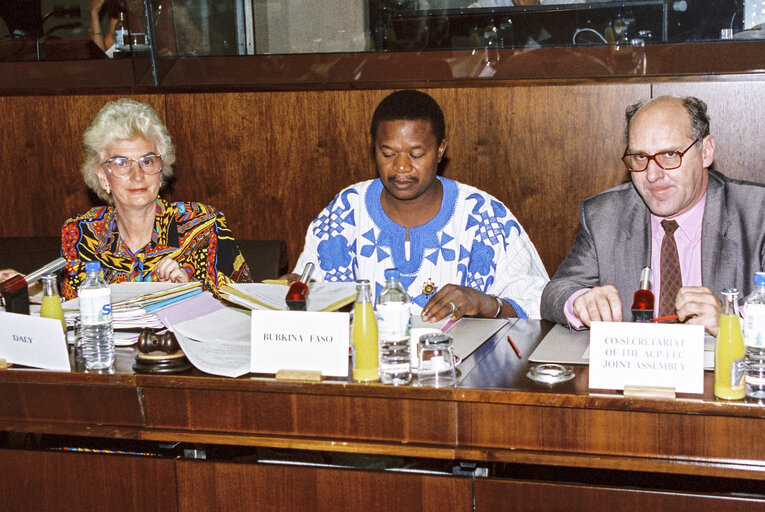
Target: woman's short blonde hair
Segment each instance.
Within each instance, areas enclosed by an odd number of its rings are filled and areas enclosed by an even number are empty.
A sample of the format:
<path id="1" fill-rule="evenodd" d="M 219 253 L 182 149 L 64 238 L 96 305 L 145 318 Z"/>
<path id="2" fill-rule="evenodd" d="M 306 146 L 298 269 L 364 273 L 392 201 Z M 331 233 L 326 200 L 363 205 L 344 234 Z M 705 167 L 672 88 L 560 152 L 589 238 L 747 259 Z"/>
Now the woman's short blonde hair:
<path id="1" fill-rule="evenodd" d="M 147 104 L 127 98 L 123 98 L 105 103 L 83 135 L 83 160 L 81 172 L 88 187 L 95 192 L 98 197 L 109 203 L 113 200 L 101 186 L 97 172 L 105 160 L 107 150 L 116 142 L 122 140 L 130 140 L 140 136 L 155 145 L 158 153 L 162 156 L 163 168 L 161 175 L 162 187 L 172 175 L 175 158 L 175 149 L 168 131 L 153 108 Z"/>

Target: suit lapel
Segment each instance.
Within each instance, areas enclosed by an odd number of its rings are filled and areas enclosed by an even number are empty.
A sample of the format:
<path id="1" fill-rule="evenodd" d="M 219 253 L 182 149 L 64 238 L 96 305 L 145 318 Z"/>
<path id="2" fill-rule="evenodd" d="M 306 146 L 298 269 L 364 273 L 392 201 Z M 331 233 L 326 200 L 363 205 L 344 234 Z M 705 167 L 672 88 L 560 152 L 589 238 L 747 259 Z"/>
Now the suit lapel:
<path id="1" fill-rule="evenodd" d="M 650 265 L 650 213 L 637 192 L 632 188 L 633 193 L 624 208 L 623 213 L 625 221 L 617 223 L 620 227 L 616 238 L 622 246 L 622 251 L 615 251 L 612 257 L 618 260 L 615 265 L 623 270 L 616 273 L 617 279 L 616 287 L 620 292 L 622 301 L 624 318 L 631 319 L 631 308 L 633 293 L 638 289 L 641 269 Z"/>
<path id="2" fill-rule="evenodd" d="M 718 297 L 723 288 L 732 286 L 739 281 L 736 274 L 740 271 L 736 265 L 725 265 L 725 260 L 738 261 L 738 243 L 728 237 L 728 216 L 724 186 L 714 173 L 710 171 L 702 229 L 701 255 L 702 263 L 702 284 L 710 289 Z"/>

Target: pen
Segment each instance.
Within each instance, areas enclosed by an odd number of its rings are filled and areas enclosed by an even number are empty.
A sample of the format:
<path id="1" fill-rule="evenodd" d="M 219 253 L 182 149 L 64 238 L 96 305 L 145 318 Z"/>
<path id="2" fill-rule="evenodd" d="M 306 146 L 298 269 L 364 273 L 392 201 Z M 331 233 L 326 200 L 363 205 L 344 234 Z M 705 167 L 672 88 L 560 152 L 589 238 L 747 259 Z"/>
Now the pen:
<path id="1" fill-rule="evenodd" d="M 507 339 L 512 348 L 519 359 L 523 359 L 521 353 L 519 349 L 512 340 L 510 336 L 508 334 Z"/>
<path id="2" fill-rule="evenodd" d="M 673 314 L 675 315 L 671 315 L 660 317 L 658 317 L 651 319 L 651 322 L 664 322 L 676 320 L 678 319 L 678 314 Z"/>

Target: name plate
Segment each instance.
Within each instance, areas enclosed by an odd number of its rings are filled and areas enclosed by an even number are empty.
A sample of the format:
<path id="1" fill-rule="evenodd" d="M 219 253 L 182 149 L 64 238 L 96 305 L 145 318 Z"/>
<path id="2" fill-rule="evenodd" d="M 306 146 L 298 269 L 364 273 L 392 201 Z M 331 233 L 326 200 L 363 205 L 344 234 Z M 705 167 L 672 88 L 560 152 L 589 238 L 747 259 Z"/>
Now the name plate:
<path id="1" fill-rule="evenodd" d="M 259 311 L 252 311 L 251 320 L 251 372 L 275 374 L 280 370 L 297 370 L 320 371 L 323 376 L 348 377 L 349 363 L 349 314 L 336 312 Z"/>
<path id="2" fill-rule="evenodd" d="M 11 363 L 33 367 L 67 372 L 71 371 L 68 351 L 60 320 L 5 312 L 0 312 L 0 357 Z"/>
<path id="3" fill-rule="evenodd" d="M 657 324 L 616 322 L 593 322 L 590 328 L 589 371 L 589 388 L 623 390 L 625 386 L 645 386 L 671 388 L 680 393 L 703 393 L 704 341 L 704 328 L 700 325 Z"/>

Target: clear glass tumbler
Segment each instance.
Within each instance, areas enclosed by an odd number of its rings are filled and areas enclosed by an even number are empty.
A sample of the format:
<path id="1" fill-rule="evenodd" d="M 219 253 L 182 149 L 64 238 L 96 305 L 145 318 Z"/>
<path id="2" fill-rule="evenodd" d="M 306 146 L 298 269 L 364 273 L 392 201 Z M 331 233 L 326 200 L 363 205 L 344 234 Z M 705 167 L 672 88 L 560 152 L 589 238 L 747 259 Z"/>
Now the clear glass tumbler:
<path id="1" fill-rule="evenodd" d="M 453 353 L 453 340 L 449 334 L 439 332 L 422 335 L 419 340 L 418 349 L 419 363 L 418 382 L 421 386 L 438 387 L 452 387 L 456 385 L 455 365 Z"/>

